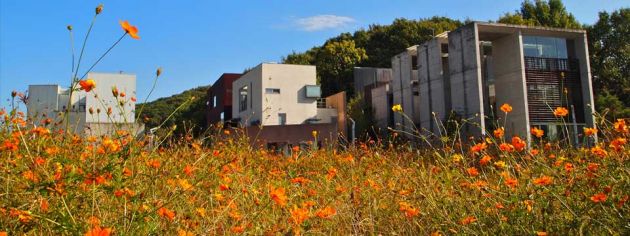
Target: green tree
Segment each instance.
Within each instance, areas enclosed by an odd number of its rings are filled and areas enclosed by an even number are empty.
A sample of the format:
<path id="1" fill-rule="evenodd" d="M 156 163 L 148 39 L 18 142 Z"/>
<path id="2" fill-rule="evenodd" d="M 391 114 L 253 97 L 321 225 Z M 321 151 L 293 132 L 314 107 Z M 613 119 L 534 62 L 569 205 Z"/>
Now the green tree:
<path id="1" fill-rule="evenodd" d="M 579 29 L 582 27 L 572 14 L 567 11 L 561 0 L 536 0 L 533 2 L 527 0 L 522 3 L 520 10 L 513 13 L 507 13 L 498 20 L 499 23 L 514 24 L 536 26 L 541 26 L 561 28 Z"/>
<path id="2" fill-rule="evenodd" d="M 630 105 L 630 8 L 623 8 L 610 13 L 600 11 L 598 20 L 594 25 L 587 27 L 589 40 L 589 45 L 590 59 L 593 77 L 593 85 L 598 93 L 598 100 L 596 108 L 600 111 L 609 110 L 610 117 L 628 117 L 630 116 L 626 111 Z"/>
<path id="3" fill-rule="evenodd" d="M 322 92 L 325 97 L 340 91 L 346 91 L 352 95 L 353 83 L 352 84 L 353 75 L 353 68 L 367 58 L 365 49 L 356 47 L 355 41 L 351 40 L 331 41 L 329 42 L 321 49 L 317 55 L 315 63 L 317 67 L 318 73 L 321 79 Z"/>

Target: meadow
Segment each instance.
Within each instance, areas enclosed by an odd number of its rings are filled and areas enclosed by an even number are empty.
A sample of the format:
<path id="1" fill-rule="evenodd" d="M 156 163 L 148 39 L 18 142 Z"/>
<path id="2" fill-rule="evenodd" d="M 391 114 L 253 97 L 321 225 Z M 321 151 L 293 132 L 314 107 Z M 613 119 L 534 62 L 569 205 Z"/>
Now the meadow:
<path id="1" fill-rule="evenodd" d="M 206 144 L 198 137 L 171 138 L 158 147 L 143 139 L 135 139 L 123 131 L 104 137 L 82 137 L 51 129 L 46 121 L 27 121 L 21 112 L 1 110 L 0 138 L 2 190 L 0 194 L 0 230 L 12 234 L 161 235 L 168 234 L 191 235 L 236 234 L 392 234 L 415 235 L 500 234 L 520 235 L 591 234 L 628 235 L 630 213 L 628 204 L 630 184 L 627 139 L 629 132 L 624 119 L 611 123 L 601 122 L 600 129 L 586 132 L 599 137 L 598 145 L 588 148 L 573 148 L 539 139 L 529 145 L 519 138 L 505 138 L 499 129 L 492 138 L 470 144 L 448 143 L 430 148 L 412 149 L 393 140 L 378 140 L 338 149 L 294 148 L 290 157 L 250 146 L 240 129 L 229 129 L 212 134 L 213 142 Z"/>

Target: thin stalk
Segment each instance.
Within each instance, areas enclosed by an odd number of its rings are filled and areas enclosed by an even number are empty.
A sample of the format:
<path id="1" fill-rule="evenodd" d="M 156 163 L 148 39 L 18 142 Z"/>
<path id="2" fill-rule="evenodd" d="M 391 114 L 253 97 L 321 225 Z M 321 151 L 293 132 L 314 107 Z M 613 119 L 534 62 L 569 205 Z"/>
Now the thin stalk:
<path id="1" fill-rule="evenodd" d="M 150 96 L 154 90 L 156 86 L 157 82 L 157 80 L 159 77 L 159 75 L 156 75 L 154 80 L 153 83 L 152 87 L 150 91 L 144 100 L 142 105 L 140 109 L 138 115 L 137 113 L 135 123 L 137 123 L 140 118 L 141 115 L 148 100 Z"/>
<path id="2" fill-rule="evenodd" d="M 76 81 L 76 77 L 80 67 L 80 65 L 87 41 L 93 27 L 98 14 L 95 14 L 92 20 L 89 28 L 84 39 L 81 51 L 80 52 L 79 60 L 77 62 L 77 66 L 73 76 L 71 79 L 71 84 L 70 88 L 68 104 L 67 105 L 67 109 L 69 109 L 65 112 L 68 113 L 71 111 L 69 110 L 71 106 L 73 93 Z M 66 130 L 68 129 L 69 117 L 70 116 L 67 116 L 66 123 Z"/>
<path id="3" fill-rule="evenodd" d="M 103 55 L 102 53 L 101 57 L 94 63 L 93 63 L 91 67 L 80 77 L 80 80 L 84 79 L 87 74 L 103 59 L 116 45 L 128 34 L 125 32 Z"/>

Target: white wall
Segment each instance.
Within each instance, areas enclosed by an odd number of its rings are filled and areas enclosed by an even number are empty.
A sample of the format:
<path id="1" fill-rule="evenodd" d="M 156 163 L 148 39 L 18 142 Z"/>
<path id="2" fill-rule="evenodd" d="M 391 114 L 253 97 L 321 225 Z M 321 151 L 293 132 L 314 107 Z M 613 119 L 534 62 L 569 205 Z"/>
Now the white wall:
<path id="1" fill-rule="evenodd" d="M 96 112 L 92 115 L 86 112 L 86 122 L 91 123 L 125 123 L 134 122 L 135 116 L 135 102 L 130 101 L 131 97 L 136 97 L 136 76 L 132 74 L 112 73 L 101 73 L 89 72 L 87 78 L 95 80 L 96 84 L 96 88 L 87 94 L 82 91 L 73 95 L 73 97 L 78 95 L 80 97 L 85 96 L 86 100 L 86 111 L 91 107 L 96 111 L 97 107 L 101 109 L 101 113 L 97 114 Z M 118 100 L 112 95 L 112 89 L 115 85 L 121 94 L 123 91 L 127 96 Z M 112 114 L 109 116 L 105 113 L 110 106 L 112 109 Z M 124 99 L 125 103 L 122 107 L 118 103 Z M 96 94 L 98 98 L 95 97 Z"/>
<path id="2" fill-rule="evenodd" d="M 317 117 L 317 98 L 306 98 L 305 93 L 305 85 L 316 85 L 316 67 L 304 65 L 274 64 L 263 63 L 244 75 L 233 83 L 232 95 L 233 101 L 233 110 L 234 118 L 240 118 L 242 124 L 249 126 L 252 121 L 259 121 L 263 125 L 280 125 L 279 113 L 286 113 L 286 124 L 303 124 L 309 119 Z M 239 89 L 246 85 L 249 86 L 248 103 L 247 111 L 239 111 Z M 270 94 L 266 93 L 266 88 L 275 89 L 280 89 L 280 94 Z"/>

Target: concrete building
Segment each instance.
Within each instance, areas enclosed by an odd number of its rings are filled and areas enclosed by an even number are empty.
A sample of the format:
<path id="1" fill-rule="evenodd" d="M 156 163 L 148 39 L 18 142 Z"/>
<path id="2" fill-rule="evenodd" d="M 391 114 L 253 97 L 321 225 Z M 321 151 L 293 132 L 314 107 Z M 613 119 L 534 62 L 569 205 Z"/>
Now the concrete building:
<path id="1" fill-rule="evenodd" d="M 393 113 L 390 108 L 393 104 L 391 86 L 393 77 L 391 68 L 355 67 L 353 72 L 354 76 L 355 96 L 361 96 L 364 102 L 371 104 L 373 117 L 375 122 L 375 127 L 378 134 L 382 136 L 387 135 L 387 127 L 393 127 Z"/>
<path id="2" fill-rule="evenodd" d="M 418 69 L 417 60 L 418 46 L 416 45 L 406 49 L 405 51 L 397 55 L 392 58 L 392 76 L 391 89 L 393 96 L 393 104 L 400 104 L 407 117 L 405 117 L 398 113 L 394 114 L 394 129 L 409 132 L 413 132 L 413 128 L 418 126 L 420 99 L 418 87 Z"/>
<path id="3" fill-rule="evenodd" d="M 225 73 L 207 90 L 207 100 L 206 104 L 208 108 L 206 113 L 207 121 L 207 127 L 209 127 L 220 122 L 230 121 L 232 118 L 232 86 L 233 82 L 239 78 L 243 74 L 231 73 Z"/>
<path id="4" fill-rule="evenodd" d="M 257 134 L 250 136 L 259 138 L 255 141 L 266 143 L 273 143 L 277 146 L 292 144 L 313 140 L 312 131 L 318 131 L 321 137 L 327 137 L 328 141 L 335 142 L 339 133 L 345 134 L 345 93 L 333 95 L 325 99 L 321 99 L 321 89 L 316 83 L 316 66 L 262 63 L 233 82 L 232 99 L 236 104 L 232 108 L 233 119 L 249 130 L 256 130 L 262 128 Z M 288 130 L 294 130 L 294 132 L 285 132 Z"/>
<path id="5" fill-rule="evenodd" d="M 81 90 L 73 92 L 70 99 L 70 88 L 63 88 L 58 85 L 29 85 L 29 93 L 27 107 L 27 116 L 36 123 L 40 120 L 49 118 L 58 124 L 53 128 L 58 129 L 65 128 L 64 114 L 68 115 L 68 129 L 73 132 L 86 135 L 99 135 L 110 134 L 114 131 L 124 129 L 138 135 L 142 130 L 143 126 L 135 123 L 135 104 L 136 90 L 136 75 L 119 73 L 99 73 L 91 72 L 86 76 L 96 82 L 96 88 L 89 92 Z M 118 97 L 114 97 L 112 90 L 115 86 L 118 91 Z M 93 113 L 89 114 L 91 109 Z"/>
<path id="6" fill-rule="evenodd" d="M 513 108 L 505 123 L 506 137 L 517 135 L 531 140 L 529 131 L 533 127 L 538 127 L 544 130 L 549 139 L 566 138 L 577 141 L 583 126 L 595 127 L 593 115 L 594 107 L 586 32 L 582 30 L 561 29 L 477 22 L 473 22 L 452 31 L 444 33 L 416 48 L 418 60 L 418 68 L 420 103 L 419 121 L 421 129 L 437 133 L 441 132 L 438 122 L 445 120 L 451 111 L 463 119 L 468 120 L 461 131 L 464 136 L 485 136 L 487 131 L 496 128 L 495 121 L 499 118 L 503 119 L 503 115 L 499 108 L 504 102 L 510 104 Z M 405 89 L 405 77 L 401 76 L 401 90 L 394 86 L 394 103 L 403 105 L 403 109 L 410 115 L 407 103 L 412 102 Z M 392 59 L 392 66 L 402 68 L 401 74 L 412 73 L 412 69 L 399 61 L 411 51 L 409 49 Z M 553 109 L 563 106 L 569 109 L 570 114 L 565 120 L 567 125 L 553 115 Z M 394 71 L 394 83 L 397 79 Z"/>

